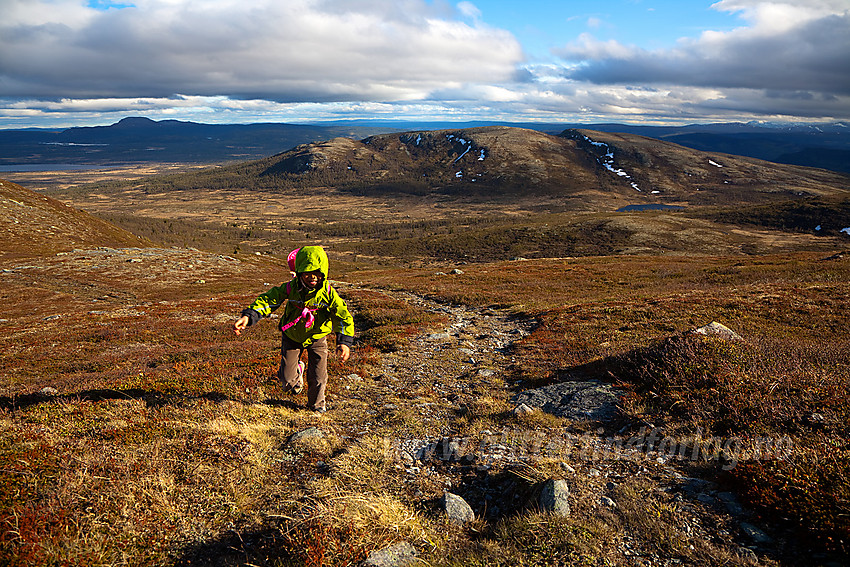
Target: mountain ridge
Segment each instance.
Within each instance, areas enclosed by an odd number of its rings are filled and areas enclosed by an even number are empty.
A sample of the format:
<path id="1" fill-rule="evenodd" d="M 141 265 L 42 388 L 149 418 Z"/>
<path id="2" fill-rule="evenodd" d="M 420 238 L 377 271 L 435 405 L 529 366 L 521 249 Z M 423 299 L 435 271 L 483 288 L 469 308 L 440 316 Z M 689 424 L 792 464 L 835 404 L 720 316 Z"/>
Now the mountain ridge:
<path id="1" fill-rule="evenodd" d="M 760 123 L 723 123 L 676 126 L 657 126 L 602 123 L 526 123 L 473 121 L 463 122 L 373 121 L 358 120 L 305 124 L 270 123 L 234 124 L 208 124 L 175 120 L 156 121 L 142 117 L 127 117 L 112 125 L 77 127 L 62 129 L 0 129 L 0 166 L 67 163 L 102 165 L 133 162 L 178 162 L 209 163 L 265 157 L 304 143 L 317 142 L 341 136 L 358 139 L 377 134 L 408 131 L 464 129 L 486 126 L 516 127 L 554 134 L 570 129 L 580 129 L 637 134 L 678 143 L 696 149 L 736 154 L 783 163 L 817 167 L 850 173 L 850 129 L 846 123 L 773 125 Z"/>

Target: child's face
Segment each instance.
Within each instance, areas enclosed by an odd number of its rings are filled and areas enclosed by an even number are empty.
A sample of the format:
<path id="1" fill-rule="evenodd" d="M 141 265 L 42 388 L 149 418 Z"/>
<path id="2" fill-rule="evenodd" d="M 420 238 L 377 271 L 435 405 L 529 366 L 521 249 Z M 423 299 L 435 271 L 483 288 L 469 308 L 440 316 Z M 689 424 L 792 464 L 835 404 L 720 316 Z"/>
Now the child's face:
<path id="1" fill-rule="evenodd" d="M 316 270 L 316 271 L 301 273 L 300 276 L 301 281 L 304 286 L 310 289 L 314 289 L 318 286 L 323 277 L 320 271 Z"/>

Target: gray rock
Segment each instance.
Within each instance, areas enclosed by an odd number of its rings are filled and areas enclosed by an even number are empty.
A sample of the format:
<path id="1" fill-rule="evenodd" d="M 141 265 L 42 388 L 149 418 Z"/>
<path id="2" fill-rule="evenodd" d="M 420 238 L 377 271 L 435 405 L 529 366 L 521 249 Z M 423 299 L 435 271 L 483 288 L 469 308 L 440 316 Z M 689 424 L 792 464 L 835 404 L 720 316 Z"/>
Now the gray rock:
<path id="1" fill-rule="evenodd" d="M 737 498 L 733 493 L 725 492 L 721 492 L 716 495 L 718 501 L 722 503 L 730 514 L 739 516 L 744 514 L 744 510 Z"/>
<path id="2" fill-rule="evenodd" d="M 713 322 L 708 325 L 699 328 L 692 331 L 695 334 L 699 334 L 709 336 L 716 336 L 724 339 L 736 341 L 744 340 L 741 336 L 722 324 L 717 322 Z"/>
<path id="3" fill-rule="evenodd" d="M 561 480 L 550 479 L 544 482 L 539 499 L 539 503 L 542 510 L 557 515 L 566 516 L 570 516 L 570 506 L 568 501 L 569 495 L 569 490 L 567 481 Z"/>
<path id="4" fill-rule="evenodd" d="M 447 333 L 434 333 L 427 336 L 427 339 L 431 341 L 439 341 L 448 340 L 452 337 Z"/>
<path id="5" fill-rule="evenodd" d="M 440 504 L 444 509 L 449 520 L 454 523 L 461 525 L 474 520 L 474 512 L 466 501 L 461 497 L 449 492 L 445 492 Z"/>
<path id="6" fill-rule="evenodd" d="M 324 433 L 319 428 L 313 427 L 309 427 L 309 428 L 299 431 L 291 435 L 289 439 L 289 443 L 297 443 L 311 440 L 324 438 Z"/>
<path id="7" fill-rule="evenodd" d="M 704 479 L 689 477 L 684 477 L 681 479 L 681 489 L 693 496 L 697 495 L 701 493 L 705 493 L 716 490 L 719 486 L 715 483 Z"/>
<path id="8" fill-rule="evenodd" d="M 405 567 L 413 564 L 417 558 L 417 551 L 414 546 L 407 542 L 400 542 L 379 550 L 372 551 L 367 558 L 362 564 L 365 567 Z"/>
<path id="9" fill-rule="evenodd" d="M 616 416 L 620 392 L 611 385 L 597 380 L 577 381 L 570 380 L 522 392 L 513 399 L 516 404 L 525 404 L 556 416 L 576 420 L 608 421 Z"/>
<path id="10" fill-rule="evenodd" d="M 743 532 L 755 543 L 759 545 L 767 545 L 773 542 L 772 538 L 759 528 L 751 524 L 745 522 L 741 522 L 740 526 Z"/>
<path id="11" fill-rule="evenodd" d="M 55 388 L 47 386 L 43 388 L 39 391 L 39 395 L 46 397 L 54 397 L 58 395 L 60 393 Z"/>
<path id="12" fill-rule="evenodd" d="M 521 403 L 512 410 L 512 414 L 516 416 L 520 416 L 529 414 L 534 412 L 535 410 L 531 407 L 524 403 Z"/>
<path id="13" fill-rule="evenodd" d="M 465 273 L 461 270 L 456 268 L 457 269 L 453 269 L 450 273 L 454 275 L 461 275 Z"/>

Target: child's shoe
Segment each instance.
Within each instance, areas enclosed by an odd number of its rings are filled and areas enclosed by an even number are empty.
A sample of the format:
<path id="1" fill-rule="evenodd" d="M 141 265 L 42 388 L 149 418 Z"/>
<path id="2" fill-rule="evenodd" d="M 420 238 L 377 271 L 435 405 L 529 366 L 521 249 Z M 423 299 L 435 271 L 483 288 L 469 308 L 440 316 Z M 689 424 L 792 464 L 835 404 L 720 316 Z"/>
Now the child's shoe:
<path id="1" fill-rule="evenodd" d="M 303 392 L 304 388 L 304 384 L 303 377 L 306 365 L 303 361 L 299 361 L 297 368 L 297 384 L 292 388 L 292 392 L 297 395 Z"/>
<path id="2" fill-rule="evenodd" d="M 295 386 L 291 386 L 286 383 L 282 388 L 284 393 L 297 395 L 303 392 L 304 388 L 304 384 L 303 377 L 306 365 L 303 361 L 299 361 L 297 367 L 297 382 Z"/>

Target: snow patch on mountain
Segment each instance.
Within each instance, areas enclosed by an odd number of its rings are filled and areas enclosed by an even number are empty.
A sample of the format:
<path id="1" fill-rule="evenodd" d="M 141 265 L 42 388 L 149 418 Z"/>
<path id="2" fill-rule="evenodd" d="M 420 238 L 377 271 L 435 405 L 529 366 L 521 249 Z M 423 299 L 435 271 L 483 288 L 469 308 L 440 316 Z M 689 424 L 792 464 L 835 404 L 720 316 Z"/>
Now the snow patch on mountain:
<path id="1" fill-rule="evenodd" d="M 631 179 L 631 177 L 625 170 L 614 167 L 614 155 L 613 150 L 607 143 L 601 142 L 596 142 L 584 135 L 585 140 L 592 145 L 601 148 L 606 152 L 604 156 L 600 158 L 597 158 L 602 166 L 609 171 L 620 177 L 624 177 L 626 179 Z M 635 181 L 631 181 L 629 185 L 637 191 L 642 192 L 642 190 Z"/>

